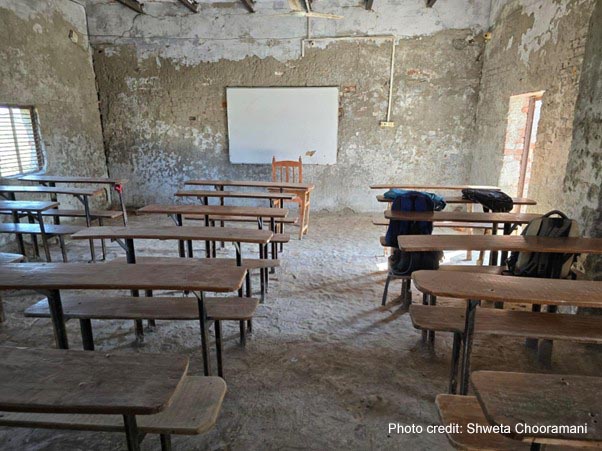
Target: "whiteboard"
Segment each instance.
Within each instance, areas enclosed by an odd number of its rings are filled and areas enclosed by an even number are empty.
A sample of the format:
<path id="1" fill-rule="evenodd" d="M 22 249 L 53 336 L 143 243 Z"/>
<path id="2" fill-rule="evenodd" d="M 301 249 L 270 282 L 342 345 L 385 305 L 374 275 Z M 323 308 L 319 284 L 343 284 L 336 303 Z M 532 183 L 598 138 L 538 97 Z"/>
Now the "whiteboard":
<path id="1" fill-rule="evenodd" d="M 338 122 L 338 87 L 296 87 L 294 88 L 227 88 L 227 112 L 230 162 L 248 164 L 271 164 L 273 155 L 278 160 L 297 160 L 301 156 L 304 164 L 335 164 L 337 156 Z"/>

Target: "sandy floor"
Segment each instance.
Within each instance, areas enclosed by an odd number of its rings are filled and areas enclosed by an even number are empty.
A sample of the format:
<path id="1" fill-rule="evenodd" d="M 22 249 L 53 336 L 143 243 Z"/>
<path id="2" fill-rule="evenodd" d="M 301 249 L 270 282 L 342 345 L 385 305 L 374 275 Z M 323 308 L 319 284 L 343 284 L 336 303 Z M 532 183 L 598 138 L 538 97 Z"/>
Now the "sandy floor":
<path id="1" fill-rule="evenodd" d="M 371 215 L 341 214 L 313 214 L 309 237 L 301 241 L 294 239 L 285 248 L 282 266 L 272 280 L 266 304 L 260 306 L 252 334 L 245 349 L 237 345 L 237 323 L 225 324 L 225 369 L 228 392 L 216 429 L 200 437 L 174 437 L 173 445 L 176 450 L 355 449 L 451 449 L 444 435 L 388 435 L 387 426 L 389 422 L 426 425 L 439 423 L 434 401 L 435 396 L 446 391 L 451 342 L 450 334 L 438 334 L 435 349 L 430 351 L 421 344 L 420 333 L 413 328 L 408 314 L 395 303 L 380 307 L 385 274 L 383 270 L 385 261 L 378 239 L 383 230 L 371 225 Z M 147 332 L 144 346 L 135 346 L 131 322 L 95 321 L 94 326 L 97 349 L 127 352 L 176 352 L 191 356 L 191 374 L 201 374 L 198 324 L 193 322 L 160 322 L 155 330 Z M 121 434 L 0 428 L 0 450 L 96 450 L 123 449 L 125 443 Z M 49 320 L 23 319 L 22 311 L 40 297 L 34 293 L 10 292 L 3 296 L 8 321 L 0 327 L 0 340 L 3 345 L 52 347 L 53 341 Z M 543 371 L 519 339 L 482 337 L 475 340 L 473 369 Z M 597 347 L 557 342 L 554 351 L 552 372 L 599 375 L 602 364 L 602 354 Z M 176 243 L 140 242 L 136 245 L 139 255 L 176 255 Z M 69 241 L 69 255 L 73 261 L 85 261 L 88 255 L 86 243 Z M 77 322 L 69 322 L 68 328 L 71 347 L 81 348 Z M 158 436 L 147 436 L 142 445 L 145 450 L 160 450 Z M 131 217 L 132 225 L 148 222 L 169 224 L 168 219 Z M 122 257 L 125 253 L 113 243 L 108 258 Z M 395 281 L 390 292 L 391 302 L 400 289 Z M 52 251 L 59 262 L 58 248 Z M 419 295 L 413 290 L 415 302 Z"/>

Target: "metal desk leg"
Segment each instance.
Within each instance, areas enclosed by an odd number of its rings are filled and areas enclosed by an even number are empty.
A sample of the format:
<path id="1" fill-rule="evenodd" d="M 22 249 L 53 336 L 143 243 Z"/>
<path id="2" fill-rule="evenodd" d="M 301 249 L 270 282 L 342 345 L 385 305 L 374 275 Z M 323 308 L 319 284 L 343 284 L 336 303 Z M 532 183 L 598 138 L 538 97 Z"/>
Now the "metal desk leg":
<path id="1" fill-rule="evenodd" d="M 463 353 L 461 373 L 460 395 L 465 395 L 468 393 L 470 373 L 470 361 L 474 331 L 475 318 L 478 301 L 468 300 L 466 308 Z"/>
<path id="2" fill-rule="evenodd" d="M 57 348 L 62 349 L 68 349 L 69 347 L 62 306 L 61 298 L 59 290 L 50 290 L 47 294 L 48 302 Z"/>
<path id="3" fill-rule="evenodd" d="M 128 264 L 135 264 L 136 260 L 135 252 L 134 243 L 133 239 L 129 238 L 125 239 L 126 251 L 126 258 Z M 139 342 L 143 342 L 144 338 L 144 331 L 143 324 L 142 320 L 135 320 L 135 330 L 136 340 Z M 139 297 L 139 290 L 131 290 L 131 295 L 134 297 Z"/>
<path id="4" fill-rule="evenodd" d="M 218 376 L 223 378 L 223 372 L 222 349 L 222 336 L 221 321 L 215 319 L 214 323 L 216 342 L 217 366 Z"/>
<path id="5" fill-rule="evenodd" d="M 42 215 L 42 213 L 38 211 L 37 215 L 40 228 L 41 236 L 44 249 L 47 262 L 51 262 L 51 258 L 48 240 L 48 238 L 46 234 L 45 227 Z"/>
<path id="6" fill-rule="evenodd" d="M 134 415 L 123 415 L 125 434 L 126 432 L 126 438 L 128 451 L 140 451 L 139 438 L 139 433 L 137 424 L 136 419 Z"/>
<path id="7" fill-rule="evenodd" d="M 171 434 L 160 434 L 161 451 L 170 451 L 172 450 L 171 441 Z"/>
<path id="8" fill-rule="evenodd" d="M 84 207 L 86 218 L 86 223 L 87 227 L 91 227 L 91 216 L 88 196 L 82 196 L 82 201 L 84 205 Z M 90 249 L 92 263 L 96 261 L 94 242 L 91 238 L 89 241 L 90 243 Z"/>
<path id="9" fill-rule="evenodd" d="M 39 249 L 38 245 L 37 236 L 34 234 L 32 234 L 31 237 L 34 250 L 34 255 L 39 256 Z M 35 224 L 35 220 L 31 214 L 27 214 L 28 220 L 29 224 Z"/>
<path id="10" fill-rule="evenodd" d="M 80 319 L 80 329 L 82 338 L 83 350 L 94 351 L 94 347 L 93 332 L 91 323 L 91 319 Z"/>
<path id="11" fill-rule="evenodd" d="M 211 373 L 211 367 L 209 359 L 209 342 L 207 321 L 207 317 L 204 302 L 204 293 L 200 292 L 197 296 L 197 300 L 199 313 L 199 317 L 201 337 L 201 345 L 202 355 L 204 370 L 204 375 L 208 377 Z"/>
<path id="12" fill-rule="evenodd" d="M 19 234 L 16 234 L 18 246 L 19 248 L 19 253 L 26 256 L 23 235 L 18 233 Z M 19 215 L 17 211 L 13 211 L 12 213 L 13 221 L 14 223 L 18 223 L 20 222 Z M 15 194 L 14 193 L 10 193 L 9 198 L 14 201 L 16 200 Z"/>
<path id="13" fill-rule="evenodd" d="M 127 226 L 128 221 L 126 208 L 125 205 L 123 195 L 123 185 L 117 183 L 114 187 L 115 191 L 117 191 L 119 198 L 121 209 L 123 215 L 122 217 L 124 226 Z"/>
<path id="14" fill-rule="evenodd" d="M 453 342 L 451 363 L 450 368 L 450 375 L 448 393 L 451 394 L 456 394 L 457 390 L 458 370 L 459 365 L 460 361 L 460 356 L 462 345 L 462 335 L 456 332 L 454 335 Z"/>
<path id="15" fill-rule="evenodd" d="M 184 245 L 184 241 L 180 240 L 178 241 L 179 255 L 182 258 L 186 257 L 185 247 Z M 176 214 L 176 223 L 179 227 L 183 225 L 183 221 L 182 216 L 181 214 Z"/>

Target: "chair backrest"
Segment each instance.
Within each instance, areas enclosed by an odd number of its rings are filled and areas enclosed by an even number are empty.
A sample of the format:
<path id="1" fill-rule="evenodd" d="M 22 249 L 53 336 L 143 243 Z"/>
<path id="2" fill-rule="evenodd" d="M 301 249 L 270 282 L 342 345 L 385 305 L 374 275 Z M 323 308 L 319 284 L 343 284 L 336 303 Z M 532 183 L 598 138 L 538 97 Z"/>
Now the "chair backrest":
<path id="1" fill-rule="evenodd" d="M 298 161 L 288 160 L 277 161 L 273 156 L 272 163 L 272 181 L 276 182 L 303 183 L 302 170 L 302 159 L 300 156 Z"/>

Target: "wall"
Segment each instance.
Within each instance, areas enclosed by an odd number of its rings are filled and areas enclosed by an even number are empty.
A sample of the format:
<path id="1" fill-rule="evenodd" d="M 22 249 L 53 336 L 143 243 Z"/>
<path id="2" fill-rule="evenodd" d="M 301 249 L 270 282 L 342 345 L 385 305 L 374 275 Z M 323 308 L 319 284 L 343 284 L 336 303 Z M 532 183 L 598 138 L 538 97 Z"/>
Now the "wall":
<path id="1" fill-rule="evenodd" d="M 474 160 L 471 173 L 471 180 L 476 183 L 498 184 L 502 166 L 509 100 L 511 96 L 545 89 L 528 195 L 537 200 L 539 204 L 532 210 L 545 211 L 570 205 L 570 200 L 565 198 L 562 181 L 564 177 L 573 135 L 573 121 L 589 21 L 595 0 L 512 0 L 506 2 L 494 1 L 492 8 L 492 39 L 486 44 L 477 113 L 477 137 L 475 141 Z"/>
<path id="2" fill-rule="evenodd" d="M 571 215 L 578 218 L 586 236 L 602 237 L 602 25 L 602 0 L 598 0 L 590 22 L 589 34 L 585 51 L 585 59 L 581 76 L 580 87 L 574 122 L 574 133 L 564 182 L 564 186 L 568 199 L 567 208 Z M 591 256 L 585 262 L 585 268 L 588 278 L 595 280 L 602 280 L 602 256 Z"/>
<path id="3" fill-rule="evenodd" d="M 312 199 L 312 208 L 335 210 L 349 208 L 360 211 L 381 209 L 367 185 L 386 181 L 458 183 L 468 182 L 483 40 L 478 35 L 489 19 L 489 2 L 458 0 L 440 1 L 430 10 L 422 0 L 403 1 L 381 0 L 374 3 L 375 11 L 365 11 L 362 1 L 315 2 L 316 9 L 345 16 L 345 20 L 311 20 L 311 37 L 394 34 L 398 36 L 392 117 L 397 127 L 383 130 L 377 124 L 386 117 L 391 41 L 316 41 L 308 44 L 305 56 L 301 56 L 301 40 L 308 34 L 306 19 L 288 15 L 288 2 L 258 1 L 256 14 L 248 14 L 240 2 L 202 2 L 202 11 L 195 15 L 177 2 L 164 0 L 144 2 L 148 13 L 142 16 L 116 3 L 88 1 L 90 31 L 98 80 L 110 175 L 132 178 L 127 201 L 134 206 L 156 201 L 173 201 L 173 193 L 187 178 L 222 177 L 270 179 L 268 166 L 231 165 L 228 161 L 225 97 L 226 86 L 339 86 L 341 91 L 338 162 L 335 166 L 307 166 L 303 176 L 318 187 Z"/>
<path id="4" fill-rule="evenodd" d="M 42 136 L 47 158 L 47 172 L 51 174 L 106 176 L 106 167 L 94 74 L 88 42 L 85 10 L 83 6 L 68 0 L 45 1 L 29 0 L 0 0 L 0 103 L 34 105 L 38 110 Z M 74 43 L 69 37 L 70 29 L 76 33 L 78 42 Z"/>

